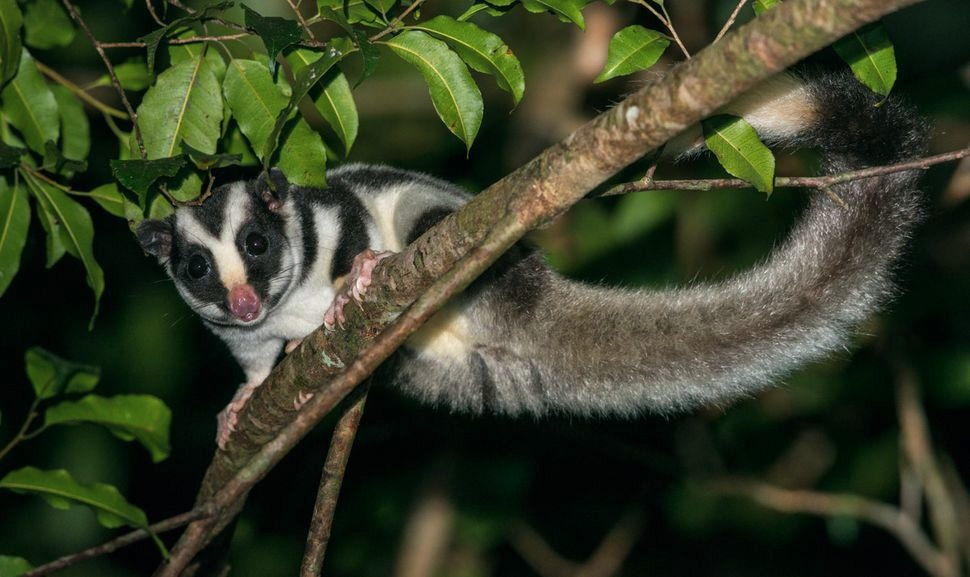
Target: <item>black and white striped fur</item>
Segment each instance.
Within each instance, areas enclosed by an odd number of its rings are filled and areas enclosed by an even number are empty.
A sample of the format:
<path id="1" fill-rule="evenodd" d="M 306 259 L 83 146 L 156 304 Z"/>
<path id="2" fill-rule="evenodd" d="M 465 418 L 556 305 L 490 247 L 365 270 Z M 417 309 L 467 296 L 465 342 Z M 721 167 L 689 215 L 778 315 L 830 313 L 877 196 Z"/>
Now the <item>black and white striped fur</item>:
<path id="1" fill-rule="evenodd" d="M 410 339 L 400 355 L 396 381 L 403 390 L 427 402 L 462 411 L 541 415 L 546 413 L 634 415 L 646 410 L 664 412 L 726 401 L 758 390 L 803 364 L 844 345 L 849 331 L 892 294 L 892 268 L 920 212 L 913 171 L 860 180 L 832 187 L 849 206 L 844 207 L 818 192 L 788 238 L 760 265 L 725 282 L 661 290 L 627 290 L 582 284 L 564 279 L 548 269 L 539 253 L 518 246 Z M 158 256 L 186 301 L 228 345 L 246 372 L 249 391 L 266 377 L 287 340 L 301 338 L 318 326 L 334 295 L 334 280 L 348 271 L 354 255 L 365 248 L 398 251 L 443 215 L 459 207 L 468 196 L 454 186 L 427 176 L 380 166 L 350 165 L 331 171 L 325 191 L 291 186 L 277 177 L 273 195 L 265 182 L 238 182 L 221 187 L 201 207 L 180 207 L 168 221 L 144 221 L 138 229 L 143 248 Z M 820 148 L 826 173 L 898 162 L 921 154 L 924 128 L 908 109 L 892 99 L 877 107 L 878 98 L 846 74 L 803 82 L 785 76 L 724 109 L 744 115 L 765 139 L 780 144 Z M 233 283 L 249 283 L 262 303 L 257 319 L 240 320 L 225 302 Z M 202 279 L 189 278 L 187 266 L 195 253 L 209 260 L 212 270 Z M 247 256 L 247 235 L 260 230 L 270 245 L 262 255 Z"/>

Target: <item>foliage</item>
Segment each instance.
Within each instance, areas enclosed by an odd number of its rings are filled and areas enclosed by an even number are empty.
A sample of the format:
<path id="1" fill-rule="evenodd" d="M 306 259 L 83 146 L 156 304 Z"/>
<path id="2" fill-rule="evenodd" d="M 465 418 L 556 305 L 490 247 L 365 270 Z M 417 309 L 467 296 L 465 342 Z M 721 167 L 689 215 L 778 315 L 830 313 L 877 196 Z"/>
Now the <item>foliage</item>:
<path id="1" fill-rule="evenodd" d="M 91 394 L 100 379 L 100 368 L 65 360 L 46 350 L 34 347 L 25 354 L 25 370 L 35 397 L 20 430 L 0 451 L 0 460 L 22 443 L 40 435 L 53 426 L 62 425 L 94 424 L 102 426 L 124 441 L 137 440 L 151 453 L 153 461 L 165 459 L 169 453 L 169 426 L 172 412 L 159 399 L 148 395 L 122 395 L 109 398 Z M 114 528 L 124 525 L 147 529 L 147 516 L 142 510 L 130 504 L 114 486 L 102 483 L 87 484 L 77 481 L 66 469 L 43 470 L 30 465 L 6 473 L 0 480 L 0 489 L 39 496 L 54 508 L 65 510 L 77 505 L 93 510 L 102 526 Z M 0 575 L 16 575 L 30 567 L 23 559 L 0 556 Z M 42 409 L 44 418 L 42 425 L 31 428 Z"/>

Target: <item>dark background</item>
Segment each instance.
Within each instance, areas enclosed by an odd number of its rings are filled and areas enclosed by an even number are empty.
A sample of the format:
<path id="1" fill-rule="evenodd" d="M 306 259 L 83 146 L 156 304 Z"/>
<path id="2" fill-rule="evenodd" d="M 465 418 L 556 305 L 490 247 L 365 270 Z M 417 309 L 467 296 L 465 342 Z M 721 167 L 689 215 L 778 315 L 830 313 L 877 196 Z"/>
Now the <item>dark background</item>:
<path id="1" fill-rule="evenodd" d="M 773 512 L 744 498 L 719 496 L 710 482 L 728 477 L 756 478 L 782 486 L 856 494 L 893 504 L 899 500 L 900 443 L 894 389 L 904 367 L 911 367 L 921 387 L 936 448 L 963 479 L 970 477 L 970 411 L 970 186 L 966 167 L 959 182 L 952 163 L 925 172 L 928 213 L 898 274 L 900 293 L 890 310 L 862 327 L 851 349 L 788 377 L 783 386 L 732 406 L 666 418 L 651 416 L 630 420 L 470 418 L 424 407 L 379 384 L 373 389 L 349 465 L 325 568 L 329 576 L 401 576 L 407 528 L 429 518 L 444 523 L 436 575 L 512 577 L 537 574 L 538 559 L 558 557 L 582 563 L 606 537 L 613 545 L 629 538 L 630 548 L 611 556 L 623 565 L 617 575 L 920 575 L 920 569 L 890 534 L 846 517 L 824 518 Z M 151 393 L 173 407 L 172 456 L 154 466 L 145 451 L 90 426 L 54 429 L 18 448 L 0 464 L 0 474 L 30 464 L 43 468 L 68 468 L 78 480 L 113 483 L 154 521 L 188 510 L 213 448 L 215 417 L 243 377 L 222 345 L 189 312 L 155 263 L 141 253 L 126 224 L 91 205 L 96 227 L 95 254 L 105 270 L 106 289 L 94 330 L 87 330 L 92 300 L 79 263 L 69 258 L 45 271 L 43 230 L 34 221 L 19 275 L 0 300 L 0 445 L 15 432 L 30 401 L 22 355 L 36 344 L 72 360 L 101 366 L 100 394 Z M 480 79 L 486 101 L 486 119 L 470 156 L 436 119 L 420 75 L 385 53 L 377 74 L 356 90 L 362 129 L 350 160 L 378 161 L 440 175 L 475 190 L 487 186 L 669 64 L 641 76 L 595 85 L 585 59 L 619 27 L 638 21 L 655 27 L 636 6 L 587 7 L 587 35 L 551 17 L 522 13 L 478 22 L 503 37 L 523 62 L 528 90 L 519 108 L 487 78 Z M 806 193 L 782 189 L 767 202 L 755 191 L 645 193 L 584 203 L 533 237 L 560 270 L 578 279 L 628 286 L 660 286 L 728 275 L 761 259 L 787 230 Z M 932 153 L 962 148 L 970 142 L 970 8 L 964 0 L 930 0 L 887 19 L 901 73 L 895 91 L 914 102 L 932 123 Z M 232 554 L 235 575 L 296 575 L 331 423 L 327 422 L 288 456 L 252 494 L 237 529 Z M 0 492 L 0 554 L 25 556 L 35 565 L 98 543 L 117 533 L 102 529 L 88 510 L 55 511 L 37 498 Z M 673 0 L 667 3 L 681 36 L 693 51 L 708 43 L 733 7 L 731 2 Z M 129 40 L 152 29 L 139 2 L 126 14 L 113 2 L 81 2 L 86 17 L 100 39 Z M 155 568 L 159 554 L 149 543 L 63 571 L 63 575 L 143 575 Z M 39 59 L 77 80 L 103 74 L 93 50 L 80 35 L 72 47 L 37 54 Z M 106 160 L 116 154 L 117 143 L 98 115 L 91 116 L 96 145 L 81 190 L 110 180 Z M 661 167 L 657 177 L 720 175 L 711 161 Z M 810 174 L 812 156 L 780 156 L 782 174 Z M 467 6 L 433 0 L 423 7 L 426 14 L 462 11 Z M 285 2 L 248 2 L 260 12 L 287 15 Z"/>

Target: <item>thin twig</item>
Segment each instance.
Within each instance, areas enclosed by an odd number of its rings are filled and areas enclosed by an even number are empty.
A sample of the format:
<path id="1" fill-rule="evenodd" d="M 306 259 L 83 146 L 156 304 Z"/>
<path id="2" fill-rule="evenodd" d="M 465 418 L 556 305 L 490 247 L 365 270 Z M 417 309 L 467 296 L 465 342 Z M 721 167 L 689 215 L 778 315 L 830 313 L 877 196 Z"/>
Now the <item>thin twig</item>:
<path id="1" fill-rule="evenodd" d="M 712 484 L 713 488 L 721 493 L 745 496 L 769 508 L 786 513 L 806 513 L 826 517 L 847 516 L 880 527 L 894 536 L 927 573 L 936 577 L 958 577 L 947 557 L 936 548 L 916 521 L 895 507 L 856 495 L 834 494 L 800 490 L 788 490 L 753 481 L 725 481 Z"/>
<path id="2" fill-rule="evenodd" d="M 920 169 L 970 156 L 970 147 L 964 149 L 896 164 L 850 171 L 833 175 L 814 177 L 776 177 L 775 187 L 816 188 L 826 188 L 838 184 L 866 178 L 910 170 Z M 591 195 L 596 197 L 618 195 L 638 191 L 665 190 L 700 190 L 705 191 L 724 188 L 747 188 L 752 185 L 744 180 L 732 178 L 705 179 L 661 180 L 645 178 L 638 181 L 617 185 L 599 194 Z"/>
<path id="3" fill-rule="evenodd" d="M 948 490 L 931 441 L 925 412 L 920 399 L 917 378 L 911 366 L 896 356 L 895 368 L 897 391 L 897 406 L 902 449 L 906 461 L 916 474 L 924 488 L 929 519 L 937 542 L 952 568 L 952 573 L 956 574 L 959 566 L 960 550 L 960 530 L 956 516 L 957 510 L 953 499 Z"/>
<path id="4" fill-rule="evenodd" d="M 84 89 L 62 76 L 56 71 L 50 68 L 40 61 L 35 59 L 35 63 L 39 71 L 49 78 L 64 86 L 79 98 L 104 114 L 121 119 L 129 119 L 128 115 L 124 112 L 108 105 L 100 101 L 92 96 Z"/>
<path id="5" fill-rule="evenodd" d="M 220 35 L 196 36 L 184 38 L 168 38 L 163 41 L 170 45 L 182 45 L 205 42 L 222 42 L 242 39 L 253 35 L 249 32 L 239 32 L 239 33 Z M 144 48 L 146 43 L 138 41 L 132 41 L 130 42 L 111 42 L 101 43 L 102 48 L 108 49 L 129 48 Z"/>
<path id="6" fill-rule="evenodd" d="M 736 20 L 747 0 L 740 0 L 724 25 L 715 38 L 712 43 L 717 43 L 729 30 Z"/>
<path id="7" fill-rule="evenodd" d="M 300 9 L 300 1 L 288 0 L 287 1 L 289 5 L 295 14 L 301 26 L 307 35 L 312 40 L 317 40 L 314 34 L 303 15 Z"/>
<path id="8" fill-rule="evenodd" d="M 0 450 L 0 460 L 16 446 L 21 442 L 30 438 L 27 431 L 34 420 L 38 415 L 37 409 L 41 400 L 39 397 L 34 399 L 28 411 L 24 422 L 21 427 L 11 440 Z"/>
<path id="9" fill-rule="evenodd" d="M 382 38 L 393 31 L 397 25 L 401 23 L 404 19 L 418 8 L 425 0 L 416 0 L 400 14 L 382 31 L 370 37 L 370 41 L 374 42 Z"/>
<path id="10" fill-rule="evenodd" d="M 21 577 L 38 577 L 45 576 L 88 559 L 113 552 L 121 548 L 135 543 L 156 534 L 163 533 L 186 525 L 191 522 L 212 516 L 216 512 L 210 507 L 204 506 L 153 524 L 144 529 L 138 529 L 97 546 L 69 555 L 64 556 L 49 563 L 42 565 L 22 574 Z"/>
<path id="11" fill-rule="evenodd" d="M 153 20 L 160 26 L 165 27 L 165 22 L 157 14 L 152 3 L 152 0 L 145 0 L 146 8 Z"/>
<path id="12" fill-rule="evenodd" d="M 650 0 L 630 0 L 641 6 L 647 10 L 663 24 L 665 28 L 669 31 L 671 36 L 684 55 L 686 59 L 690 59 L 691 55 L 681 40 L 675 29 L 667 11 L 661 3 L 662 12 L 657 10 L 650 4 Z"/>
<path id="13" fill-rule="evenodd" d="M 619 572 L 623 563 L 628 557 L 641 533 L 641 514 L 635 509 L 631 509 L 618 520 L 603 537 L 597 547 L 584 562 L 580 563 L 569 560 L 558 554 L 537 531 L 521 520 L 509 532 L 508 538 L 511 545 L 534 571 L 543 577 L 611 577 Z"/>
<path id="14" fill-rule="evenodd" d="M 335 428 L 325 463 L 308 534 L 305 551 L 301 567 L 301 577 L 315 577 L 320 575 L 331 532 L 334 515 L 342 482 L 356 433 L 359 427 L 367 397 L 368 382 L 354 391 L 357 396 L 341 416 Z"/>
<path id="15" fill-rule="evenodd" d="M 76 8 L 69 0 L 62 0 L 63 4 L 74 21 L 83 31 L 101 58 L 106 67 L 113 86 L 114 86 L 133 126 L 134 135 L 138 146 L 141 158 L 147 158 L 147 154 L 143 139 L 137 121 L 137 115 L 135 111 L 132 107 L 110 61 L 100 43 L 87 25 L 81 17 Z"/>

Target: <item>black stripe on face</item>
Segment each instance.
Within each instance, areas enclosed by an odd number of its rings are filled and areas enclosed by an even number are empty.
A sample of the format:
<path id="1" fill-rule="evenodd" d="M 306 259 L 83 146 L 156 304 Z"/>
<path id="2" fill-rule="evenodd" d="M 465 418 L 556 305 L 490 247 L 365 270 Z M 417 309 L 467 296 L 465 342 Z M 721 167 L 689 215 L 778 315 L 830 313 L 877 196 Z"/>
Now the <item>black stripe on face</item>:
<path id="1" fill-rule="evenodd" d="M 231 195 L 230 190 L 231 184 L 225 184 L 214 189 L 212 194 L 200 206 L 192 208 L 184 208 L 179 210 L 189 210 L 194 218 L 201 224 L 203 228 L 213 236 L 218 238 L 224 226 L 225 212 L 225 207 Z"/>
<path id="2" fill-rule="evenodd" d="M 187 303 L 203 317 L 213 322 L 224 323 L 228 312 L 226 305 L 228 292 L 220 280 L 217 266 L 210 250 L 204 246 L 192 241 L 181 234 L 176 234 L 173 240 L 170 262 L 171 272 L 177 283 L 188 293 L 192 300 L 186 299 Z M 190 269 L 190 265 L 198 262 L 199 258 L 203 259 L 207 266 L 206 274 L 197 278 L 198 268 Z"/>
<path id="3" fill-rule="evenodd" d="M 255 187 L 248 187 L 250 208 L 246 222 L 240 225 L 234 242 L 244 264 L 247 281 L 254 289 L 266 307 L 273 307 L 280 301 L 290 284 L 289 279 L 277 284 L 283 288 L 271 293 L 271 285 L 273 281 L 292 274 L 292 264 L 286 257 L 289 251 L 289 241 L 286 235 L 285 220 L 281 214 L 270 210 Z"/>

